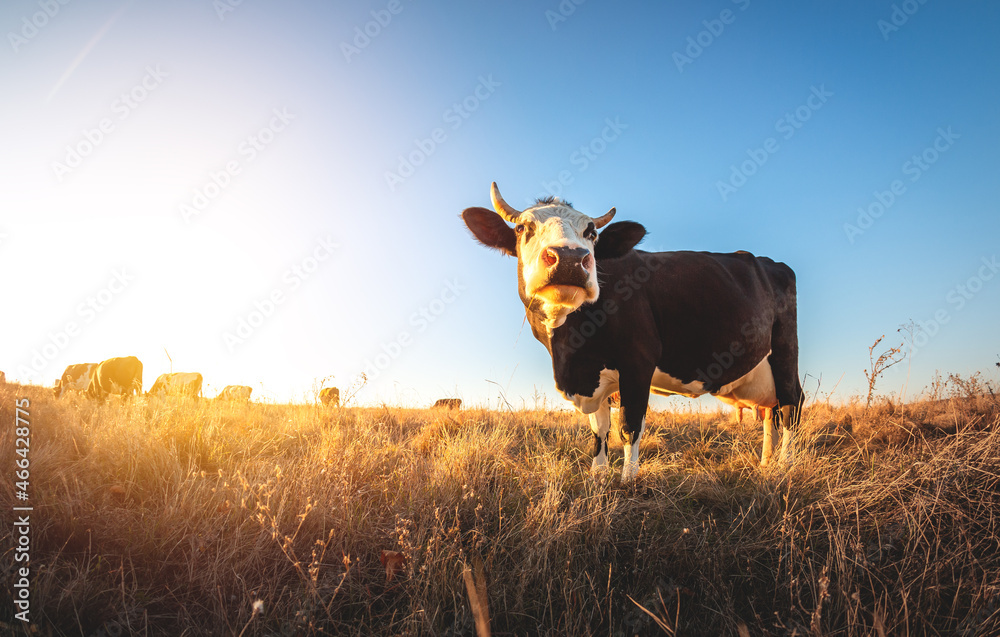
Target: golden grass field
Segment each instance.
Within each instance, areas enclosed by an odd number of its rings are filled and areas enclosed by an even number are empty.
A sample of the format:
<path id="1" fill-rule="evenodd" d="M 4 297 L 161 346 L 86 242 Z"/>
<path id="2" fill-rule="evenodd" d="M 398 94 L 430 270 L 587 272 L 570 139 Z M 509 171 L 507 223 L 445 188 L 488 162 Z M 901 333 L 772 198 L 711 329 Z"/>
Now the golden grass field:
<path id="1" fill-rule="evenodd" d="M 651 412 L 641 450 L 641 470 L 635 483 L 621 484 L 621 444 L 611 446 L 612 473 L 597 479 L 589 473 L 592 438 L 585 416 L 569 412 L 353 408 L 136 399 L 129 403 L 54 398 L 47 387 L 1 385 L 0 502 L 6 520 L 14 501 L 14 399 L 30 398 L 31 609 L 32 635 L 487 635 L 999 635 L 1000 623 L 1000 406 L 992 394 L 965 394 L 954 384 L 951 398 L 895 407 L 883 399 L 874 406 L 813 404 L 805 409 L 792 470 L 758 470 L 761 426 L 721 413 Z M 0 634 L 23 634 L 25 626 L 12 618 L 12 577 L 7 574 L 0 604 Z M 11 525 L 4 524 L 4 569 L 11 566 Z"/>

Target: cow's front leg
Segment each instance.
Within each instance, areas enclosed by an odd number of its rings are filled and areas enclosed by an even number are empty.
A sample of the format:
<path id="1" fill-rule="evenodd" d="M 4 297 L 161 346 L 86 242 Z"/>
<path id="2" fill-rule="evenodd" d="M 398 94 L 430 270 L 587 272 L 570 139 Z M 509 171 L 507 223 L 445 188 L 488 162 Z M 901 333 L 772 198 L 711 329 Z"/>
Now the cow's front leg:
<path id="1" fill-rule="evenodd" d="M 603 473 L 608 467 L 607 438 L 610 427 L 611 418 L 609 406 L 605 400 L 599 409 L 595 412 L 589 415 L 590 422 L 594 437 L 594 455 L 592 463 L 592 472 L 599 473 Z"/>
<path id="2" fill-rule="evenodd" d="M 645 418 L 648 405 L 650 386 L 652 371 L 647 374 L 622 374 L 620 385 L 621 402 L 620 417 L 622 438 L 624 442 L 624 465 L 622 475 L 622 481 L 630 481 L 637 475 L 639 467 L 639 450 L 642 437 L 645 427 Z"/>

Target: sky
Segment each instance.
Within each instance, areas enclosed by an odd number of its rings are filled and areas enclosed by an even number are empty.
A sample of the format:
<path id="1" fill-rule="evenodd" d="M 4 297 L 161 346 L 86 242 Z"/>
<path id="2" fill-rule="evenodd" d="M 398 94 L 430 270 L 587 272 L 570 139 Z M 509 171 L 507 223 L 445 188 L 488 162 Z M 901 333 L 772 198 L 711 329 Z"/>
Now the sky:
<path id="1" fill-rule="evenodd" d="M 0 271 L 7 282 L 0 322 L 0 366 L 9 380 L 50 385 L 68 364 L 136 354 L 143 362 L 145 386 L 167 371 L 202 371 L 208 397 L 229 384 L 249 384 L 264 401 L 312 400 L 318 386 L 358 387 L 356 403 L 424 406 L 444 396 L 484 405 L 568 407 L 555 390 L 548 352 L 531 336 L 517 292 L 515 261 L 476 244 L 458 216 L 466 206 L 489 206 L 489 183 L 496 181 L 508 203 L 524 208 L 538 196 L 559 195 L 594 217 L 616 206 L 618 217 L 647 227 L 643 250 L 748 251 L 790 264 L 798 276 L 799 368 L 808 395 L 844 400 L 865 392 L 870 345 L 887 335 L 875 352 L 903 342 L 899 326 L 917 321 L 911 359 L 885 372 L 878 391 L 916 396 L 940 373 L 976 373 L 998 385 L 1000 293 L 1000 155 L 1000 4 L 933 0 L 766 3 L 756 0 L 662 3 L 598 1 L 491 2 L 180 0 L 169 3 L 111 0 L 8 0 L 0 15 Z M 715 410 L 715 400 L 657 399 L 653 405 Z"/>

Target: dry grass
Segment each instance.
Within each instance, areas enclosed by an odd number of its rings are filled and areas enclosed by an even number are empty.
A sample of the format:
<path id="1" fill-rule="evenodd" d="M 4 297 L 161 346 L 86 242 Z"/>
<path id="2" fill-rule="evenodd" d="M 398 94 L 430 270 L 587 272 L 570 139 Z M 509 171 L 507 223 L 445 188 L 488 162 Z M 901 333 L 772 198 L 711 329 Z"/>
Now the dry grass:
<path id="1" fill-rule="evenodd" d="M 798 462 L 792 471 L 759 472 L 760 430 L 754 425 L 735 426 L 732 416 L 651 413 L 637 482 L 620 484 L 621 451 L 612 451 L 613 474 L 596 480 L 589 475 L 591 438 L 584 416 L 561 412 L 428 411 L 391 408 L 326 409 L 297 405 L 132 402 L 55 401 L 47 389 L 0 386 L 0 419 L 12 423 L 14 397 L 31 398 L 32 616 L 39 635 L 476 635 L 801 635 L 1000 635 L 1000 409 L 993 397 L 968 397 L 906 406 L 811 406 L 803 421 Z M 11 629 L 12 578 L 6 576 L 0 602 L 0 632 Z M 13 467 L 12 427 L 0 431 L 0 466 L 8 477 Z M 10 477 L 0 483 L 0 509 L 10 512 L 15 488 Z M 10 525 L 3 525 L 4 547 L 11 547 Z"/>

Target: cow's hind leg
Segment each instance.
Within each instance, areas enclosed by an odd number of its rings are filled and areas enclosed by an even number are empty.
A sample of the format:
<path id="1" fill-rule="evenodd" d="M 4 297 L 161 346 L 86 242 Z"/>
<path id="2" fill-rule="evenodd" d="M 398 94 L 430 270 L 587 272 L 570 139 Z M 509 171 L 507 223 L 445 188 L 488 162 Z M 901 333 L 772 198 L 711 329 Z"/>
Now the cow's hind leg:
<path id="1" fill-rule="evenodd" d="M 784 464 L 792 464 L 792 443 L 793 431 L 798 422 L 801 402 L 799 405 L 783 405 L 780 409 L 780 417 L 782 425 L 782 437 L 779 457 L 779 461 Z"/>
<path id="2" fill-rule="evenodd" d="M 804 396 L 798 376 L 798 354 L 796 301 L 794 279 L 792 279 L 787 288 L 780 297 L 779 312 L 772 329 L 772 352 L 769 358 L 775 385 L 775 392 L 779 407 L 775 411 L 783 430 L 779 460 L 784 463 L 791 463 L 793 437 L 799 421 Z"/>
<path id="3" fill-rule="evenodd" d="M 608 454 L 607 439 L 611 421 L 610 408 L 605 400 L 597 411 L 589 416 L 594 438 L 594 455 L 592 463 L 592 472 L 603 472 L 607 470 L 608 466 Z"/>

